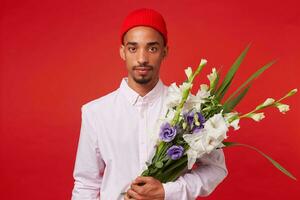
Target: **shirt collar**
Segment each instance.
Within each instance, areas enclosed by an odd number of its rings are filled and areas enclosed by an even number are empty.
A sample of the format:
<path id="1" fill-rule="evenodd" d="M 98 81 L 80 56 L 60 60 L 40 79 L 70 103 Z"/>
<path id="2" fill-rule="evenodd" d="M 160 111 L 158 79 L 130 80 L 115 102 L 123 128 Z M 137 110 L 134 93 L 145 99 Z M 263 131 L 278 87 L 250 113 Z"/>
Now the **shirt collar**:
<path id="1" fill-rule="evenodd" d="M 163 86 L 164 86 L 161 80 L 159 78 L 159 80 L 153 89 L 144 96 L 143 97 L 138 94 L 138 93 L 128 86 L 128 78 L 123 78 L 120 85 L 120 89 L 121 93 L 125 95 L 126 99 L 128 100 L 131 105 L 137 105 L 141 104 L 150 103 L 154 102 L 160 95 L 161 97 L 161 93 L 163 90 Z"/>

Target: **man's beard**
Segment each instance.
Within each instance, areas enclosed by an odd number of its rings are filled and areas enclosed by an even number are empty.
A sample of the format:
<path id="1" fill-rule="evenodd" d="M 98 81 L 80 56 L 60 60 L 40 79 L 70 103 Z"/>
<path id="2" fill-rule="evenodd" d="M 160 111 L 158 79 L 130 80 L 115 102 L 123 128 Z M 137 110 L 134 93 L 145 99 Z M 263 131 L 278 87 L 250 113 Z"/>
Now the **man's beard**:
<path id="1" fill-rule="evenodd" d="M 152 79 L 151 77 L 147 78 L 143 76 L 141 79 L 139 79 L 135 77 L 133 77 L 133 79 L 136 83 L 141 84 L 143 84 L 141 85 L 149 83 Z"/>
<path id="2" fill-rule="evenodd" d="M 144 85 L 145 84 L 149 83 L 152 79 L 152 77 L 147 78 L 146 76 L 142 76 L 142 78 L 140 78 L 140 79 L 134 76 L 133 75 L 133 79 L 136 83 Z M 153 70 L 153 66 L 149 65 L 140 65 L 138 66 L 134 66 L 133 69 L 134 70 L 139 67 L 146 67 L 151 69 L 149 70 Z"/>

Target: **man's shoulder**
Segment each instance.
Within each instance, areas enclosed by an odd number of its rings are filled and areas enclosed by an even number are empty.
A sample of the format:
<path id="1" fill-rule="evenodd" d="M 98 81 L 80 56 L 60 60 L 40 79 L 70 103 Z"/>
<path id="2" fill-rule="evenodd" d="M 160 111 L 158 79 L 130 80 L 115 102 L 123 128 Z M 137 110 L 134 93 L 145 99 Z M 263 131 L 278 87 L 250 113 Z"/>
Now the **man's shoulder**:
<path id="1" fill-rule="evenodd" d="M 93 112 L 102 110 L 107 109 L 107 108 L 112 106 L 116 100 L 117 95 L 118 97 L 119 89 L 117 89 L 105 95 L 87 102 L 86 103 L 82 105 L 82 111 L 89 112 Z"/>

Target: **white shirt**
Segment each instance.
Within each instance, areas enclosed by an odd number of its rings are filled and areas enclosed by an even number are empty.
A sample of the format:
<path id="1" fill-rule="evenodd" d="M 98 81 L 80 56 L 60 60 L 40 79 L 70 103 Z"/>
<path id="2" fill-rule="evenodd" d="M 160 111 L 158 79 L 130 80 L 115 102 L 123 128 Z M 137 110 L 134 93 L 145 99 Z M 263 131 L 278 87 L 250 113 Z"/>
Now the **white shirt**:
<path id="1" fill-rule="evenodd" d="M 151 137 L 152 132 L 157 129 L 157 120 L 164 114 L 163 103 L 167 93 L 167 87 L 159 80 L 155 87 L 146 95 L 142 97 L 127 85 L 127 78 L 123 78 L 120 87 L 116 90 L 109 94 L 89 102 L 82 106 L 82 121 L 74 171 L 73 175 L 75 180 L 72 195 L 72 200 L 93 200 L 100 199 L 101 192 L 101 200 L 117 200 L 125 198 L 119 194 L 125 191 L 134 179 L 139 176 L 146 166 L 145 162 L 150 161 L 155 149 L 155 144 Z M 224 179 L 227 174 L 227 170 L 225 164 L 224 155 L 222 150 L 217 150 L 200 160 L 201 166 L 197 169 L 191 172 L 187 172 L 176 181 L 163 184 L 166 200 L 185 200 L 194 199 L 198 196 L 205 196 L 211 193 L 220 182 Z"/>

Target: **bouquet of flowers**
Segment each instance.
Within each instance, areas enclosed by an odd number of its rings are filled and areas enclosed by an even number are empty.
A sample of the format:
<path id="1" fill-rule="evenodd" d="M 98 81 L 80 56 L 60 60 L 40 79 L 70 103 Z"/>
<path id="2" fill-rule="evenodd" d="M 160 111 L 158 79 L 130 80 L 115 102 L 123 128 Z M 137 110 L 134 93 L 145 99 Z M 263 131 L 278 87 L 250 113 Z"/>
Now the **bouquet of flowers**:
<path id="1" fill-rule="evenodd" d="M 249 145 L 223 141 L 228 137 L 227 134 L 230 126 L 235 130 L 239 129 L 239 121 L 244 118 L 250 118 L 258 122 L 265 117 L 262 110 L 268 107 L 277 107 L 282 114 L 289 110 L 289 105 L 283 104 L 282 101 L 296 93 L 298 89 L 293 89 L 280 99 L 276 100 L 272 98 L 268 98 L 247 114 L 242 114 L 234 110 L 234 109 L 247 93 L 253 80 L 261 74 L 275 62 L 271 62 L 262 67 L 251 76 L 233 93 L 223 102 L 223 99 L 233 79 L 235 74 L 249 49 L 249 44 L 247 47 L 236 60 L 227 73 L 223 81 L 220 82 L 219 72 L 214 67 L 211 73 L 207 76 L 210 82 L 209 86 L 203 83 L 195 96 L 191 91 L 195 77 L 199 74 L 208 61 L 202 59 L 198 68 L 194 73 L 189 66 L 185 71 L 187 80 L 178 87 L 174 82 L 168 89 L 168 96 L 165 104 L 167 112 L 164 117 L 160 122 L 160 127 L 159 136 L 155 153 L 152 159 L 151 163 L 147 163 L 147 169 L 143 171 L 142 176 L 151 176 L 159 180 L 163 183 L 176 180 L 181 175 L 184 170 L 192 168 L 196 160 L 216 149 L 236 145 L 242 145 L 253 149 L 257 151 L 266 158 L 277 168 L 292 179 L 296 179 L 292 174 L 271 158 L 259 150 Z"/>

